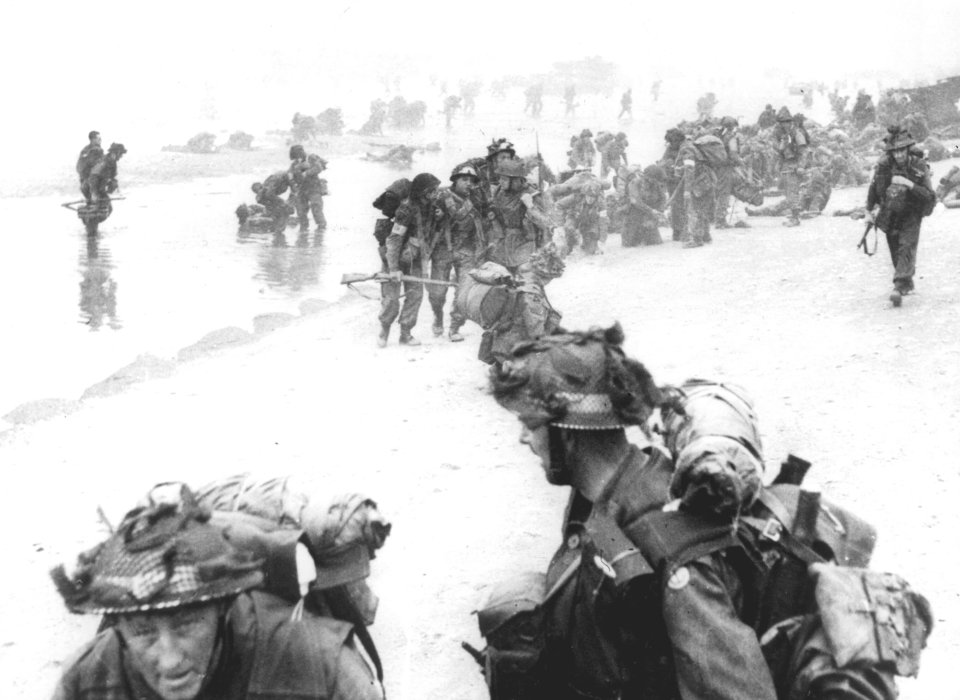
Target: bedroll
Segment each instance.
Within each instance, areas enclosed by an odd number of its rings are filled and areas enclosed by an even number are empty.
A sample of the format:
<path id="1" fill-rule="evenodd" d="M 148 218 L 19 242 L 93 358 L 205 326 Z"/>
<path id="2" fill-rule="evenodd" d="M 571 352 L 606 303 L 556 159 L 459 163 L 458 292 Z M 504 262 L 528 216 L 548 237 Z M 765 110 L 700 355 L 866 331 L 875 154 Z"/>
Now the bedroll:
<path id="1" fill-rule="evenodd" d="M 489 284 L 478 281 L 468 273 L 458 287 L 455 302 L 458 311 L 470 320 L 476 323 L 486 330 L 492 328 L 501 318 L 507 310 L 515 293 L 511 288 L 504 284 Z"/>

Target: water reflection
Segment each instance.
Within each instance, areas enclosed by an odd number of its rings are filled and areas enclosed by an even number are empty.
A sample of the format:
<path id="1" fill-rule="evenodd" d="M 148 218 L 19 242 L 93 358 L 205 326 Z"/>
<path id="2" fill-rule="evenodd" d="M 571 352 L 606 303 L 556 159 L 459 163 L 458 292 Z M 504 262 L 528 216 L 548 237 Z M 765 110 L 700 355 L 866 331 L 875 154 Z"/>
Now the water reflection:
<path id="1" fill-rule="evenodd" d="M 288 288 L 295 293 L 319 283 L 319 271 L 323 261 L 323 233 L 314 233 L 312 246 L 309 234 L 302 234 L 296 237 L 294 246 L 288 246 L 285 234 L 269 234 L 263 237 L 271 241 L 261 248 L 258 255 L 258 273 L 255 278 L 266 281 L 271 288 Z"/>
<path id="2" fill-rule="evenodd" d="M 118 331 L 123 326 L 117 315 L 117 284 L 110 275 L 114 267 L 109 249 L 100 245 L 99 235 L 85 236 L 85 244 L 80 253 L 79 264 L 82 279 L 80 283 L 80 299 L 79 303 L 81 322 L 89 326 L 91 331 L 99 331 L 106 318 L 107 327 Z"/>

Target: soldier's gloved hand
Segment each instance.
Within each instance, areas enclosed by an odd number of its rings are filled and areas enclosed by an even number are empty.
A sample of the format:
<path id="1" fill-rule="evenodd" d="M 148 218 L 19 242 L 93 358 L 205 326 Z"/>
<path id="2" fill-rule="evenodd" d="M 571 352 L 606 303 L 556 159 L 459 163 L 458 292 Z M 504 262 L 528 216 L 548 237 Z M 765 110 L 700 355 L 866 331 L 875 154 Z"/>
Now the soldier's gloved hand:
<path id="1" fill-rule="evenodd" d="M 909 179 L 905 177 L 898 175 L 892 176 L 891 184 L 895 184 L 904 186 L 911 190 L 914 187 L 914 183 Z"/>
<path id="2" fill-rule="evenodd" d="M 875 223 L 876 219 L 875 215 L 873 211 L 868 209 L 865 212 L 864 220 L 871 224 Z"/>

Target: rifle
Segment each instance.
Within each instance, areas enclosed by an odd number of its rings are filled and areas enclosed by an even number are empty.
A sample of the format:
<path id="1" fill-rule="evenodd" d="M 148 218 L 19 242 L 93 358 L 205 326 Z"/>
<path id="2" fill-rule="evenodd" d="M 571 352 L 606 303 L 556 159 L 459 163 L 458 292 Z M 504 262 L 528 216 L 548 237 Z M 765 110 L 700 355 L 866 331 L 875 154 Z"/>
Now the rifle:
<path id="1" fill-rule="evenodd" d="M 486 668 L 484 653 L 478 650 L 467 642 L 461 641 L 461 648 L 469 654 L 482 668 Z"/>
<path id="2" fill-rule="evenodd" d="M 875 226 L 874 222 L 869 222 L 866 227 L 864 232 L 857 246 L 858 249 L 863 248 L 863 252 L 868 256 L 874 255 L 876 251 L 878 243 L 878 237 L 875 231 L 875 239 L 872 253 L 867 243 L 867 237 L 869 233 Z"/>
<path id="3" fill-rule="evenodd" d="M 357 273 L 347 273 L 343 274 L 340 284 L 347 285 L 351 285 L 358 282 L 370 281 L 387 282 L 396 281 L 390 279 L 388 273 L 382 272 L 371 273 L 373 274 Z M 459 286 L 454 282 L 418 277 L 407 275 L 401 275 L 401 281 L 448 286 L 454 287 Z"/>

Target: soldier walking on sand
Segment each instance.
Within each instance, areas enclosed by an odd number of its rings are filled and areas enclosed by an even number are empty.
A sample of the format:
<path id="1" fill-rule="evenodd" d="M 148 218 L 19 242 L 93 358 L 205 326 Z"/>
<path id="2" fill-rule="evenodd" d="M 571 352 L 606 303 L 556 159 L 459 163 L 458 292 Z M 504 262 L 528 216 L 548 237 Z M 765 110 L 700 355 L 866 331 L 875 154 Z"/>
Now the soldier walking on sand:
<path id="1" fill-rule="evenodd" d="M 435 201 L 440 180 L 430 173 L 420 173 L 413 179 L 408 195 L 402 202 L 396 212 L 391 230 L 385 241 L 385 253 L 390 281 L 381 285 L 382 298 L 380 319 L 381 329 L 378 341 L 380 347 L 386 347 L 391 326 L 398 317 L 401 331 L 399 339 L 400 344 L 412 346 L 420 345 L 420 341 L 412 336 L 411 332 L 416 323 L 423 294 L 422 282 L 403 281 L 401 276 L 423 277 L 423 263 L 422 250 L 425 239 L 431 236 L 435 222 Z M 405 297 L 402 313 L 400 307 L 401 283 Z"/>
<path id="2" fill-rule="evenodd" d="M 931 180 L 929 167 L 920 150 L 913 148 L 916 142 L 910 134 L 897 127 L 891 127 L 885 142 L 885 153 L 877 163 L 867 196 L 867 220 L 885 233 L 894 269 L 893 288 L 889 298 L 894 307 L 900 307 L 903 296 L 913 292 L 917 250 L 922 218 L 931 214 L 936 203 L 936 196 Z"/>
<path id="3" fill-rule="evenodd" d="M 450 176 L 451 186 L 439 190 L 436 202 L 437 221 L 433 231 L 430 278 L 439 281 L 449 281 L 460 282 L 468 271 L 477 267 L 484 250 L 483 227 L 480 215 L 481 199 L 476 190 L 481 182 L 477 172 L 471 165 L 462 165 L 455 168 Z M 432 331 L 436 338 L 444 333 L 443 310 L 447 294 L 447 285 L 436 284 L 428 286 L 428 297 L 434 316 Z M 451 342 L 461 342 L 463 338 L 459 331 L 467 319 L 454 307 L 450 313 L 449 338 Z"/>
<path id="4" fill-rule="evenodd" d="M 798 126 L 787 107 L 783 105 L 777 114 L 777 122 L 773 130 L 772 136 L 779 157 L 781 185 L 788 203 L 789 213 L 784 225 L 791 227 L 800 226 L 800 212 L 799 193 L 801 172 L 809 144 L 805 129 Z"/>

